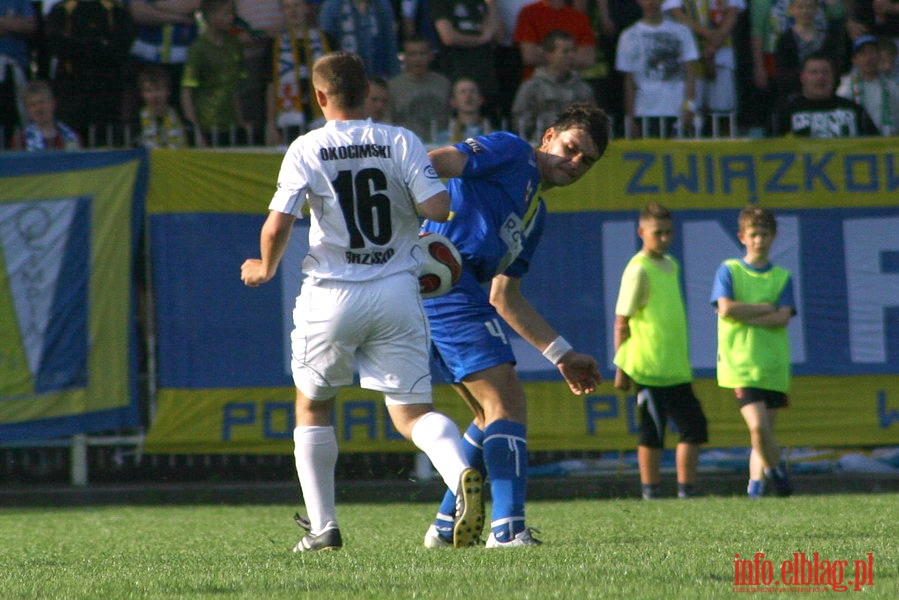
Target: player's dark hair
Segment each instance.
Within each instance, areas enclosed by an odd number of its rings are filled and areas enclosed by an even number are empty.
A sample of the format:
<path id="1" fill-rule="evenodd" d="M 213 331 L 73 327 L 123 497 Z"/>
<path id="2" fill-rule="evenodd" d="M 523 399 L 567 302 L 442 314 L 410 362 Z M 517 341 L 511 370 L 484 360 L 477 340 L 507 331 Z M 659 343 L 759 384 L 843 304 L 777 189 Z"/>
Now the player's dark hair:
<path id="1" fill-rule="evenodd" d="M 650 219 L 661 220 L 673 220 L 669 210 L 658 202 L 650 202 L 640 211 L 640 221 L 645 221 Z"/>
<path id="2" fill-rule="evenodd" d="M 556 47 L 556 40 L 567 40 L 574 41 L 573 35 L 563 30 L 555 29 L 546 34 L 546 35 L 541 43 L 542 50 L 547 53 L 551 53 L 555 51 Z"/>
<path id="3" fill-rule="evenodd" d="M 777 223 L 774 214 L 768 210 L 755 205 L 751 205 L 744 208 L 740 213 L 738 220 L 738 225 L 741 232 L 751 227 L 767 228 L 774 235 L 777 231 Z"/>
<path id="4" fill-rule="evenodd" d="M 570 129 L 582 129 L 588 133 L 597 147 L 599 159 L 604 153 L 609 141 L 609 118 L 603 110 L 591 104 L 585 103 L 575 103 L 570 105 L 561 113 L 550 127 L 557 132 L 566 131 Z"/>
<path id="5" fill-rule="evenodd" d="M 360 108 L 364 105 L 368 89 L 368 79 L 363 62 L 358 55 L 343 51 L 334 51 L 326 54 L 316 60 L 313 66 L 313 84 L 315 88 L 324 92 L 337 108 L 344 110 Z"/>

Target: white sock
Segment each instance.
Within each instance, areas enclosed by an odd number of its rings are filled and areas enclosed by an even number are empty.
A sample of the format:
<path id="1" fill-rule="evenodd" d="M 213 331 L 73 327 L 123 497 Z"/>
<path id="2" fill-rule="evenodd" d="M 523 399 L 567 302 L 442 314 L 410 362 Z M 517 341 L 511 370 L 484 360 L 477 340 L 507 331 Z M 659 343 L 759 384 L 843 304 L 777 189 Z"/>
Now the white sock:
<path id="1" fill-rule="evenodd" d="M 320 533 L 330 521 L 336 526 L 335 485 L 335 469 L 338 453 L 337 441 L 333 426 L 299 426 L 294 429 L 295 455 L 296 468 L 312 533 Z"/>
<path id="2" fill-rule="evenodd" d="M 441 413 L 432 411 L 419 418 L 414 425 L 411 432 L 411 437 L 414 444 L 426 454 L 452 493 L 456 493 L 462 471 L 469 466 L 462 449 L 459 430 L 453 421 Z"/>

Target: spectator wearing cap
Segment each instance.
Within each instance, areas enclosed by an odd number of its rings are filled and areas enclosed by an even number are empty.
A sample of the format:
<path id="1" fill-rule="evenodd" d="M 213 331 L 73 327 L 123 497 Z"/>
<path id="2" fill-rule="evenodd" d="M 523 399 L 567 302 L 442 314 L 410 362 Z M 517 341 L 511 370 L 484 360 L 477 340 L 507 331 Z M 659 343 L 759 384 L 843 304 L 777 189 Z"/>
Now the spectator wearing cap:
<path id="1" fill-rule="evenodd" d="M 899 84 L 882 75 L 879 68 L 880 55 L 878 38 L 872 35 L 863 35 L 854 40 L 852 48 L 852 70 L 842 78 L 836 94 L 841 97 L 849 99 L 863 106 L 883 136 L 891 136 L 896 133 L 899 116 Z"/>

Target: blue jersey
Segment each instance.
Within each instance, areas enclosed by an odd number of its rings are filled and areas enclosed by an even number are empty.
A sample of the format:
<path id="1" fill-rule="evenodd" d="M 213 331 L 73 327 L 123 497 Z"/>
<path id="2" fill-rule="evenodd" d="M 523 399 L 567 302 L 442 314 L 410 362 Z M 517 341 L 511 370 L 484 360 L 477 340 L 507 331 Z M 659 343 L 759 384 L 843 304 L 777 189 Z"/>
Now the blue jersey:
<path id="1" fill-rule="evenodd" d="M 510 345 L 500 326 L 498 315 L 490 303 L 485 287 L 498 273 L 518 278 L 525 275 L 544 227 L 547 207 L 537 193 L 540 181 L 534 149 L 528 142 L 508 132 L 498 132 L 466 140 L 454 146 L 469 157 L 461 177 L 448 180 L 447 187 L 451 197 L 451 219 L 444 223 L 427 222 L 423 230 L 441 233 L 455 244 L 463 259 L 463 272 L 459 282 L 448 294 L 423 302 L 429 317 L 437 362 L 446 377 L 457 382 L 467 375 L 500 364 L 515 361 Z"/>
<path id="2" fill-rule="evenodd" d="M 449 180 L 447 185 L 451 198 L 452 219 L 444 223 L 427 222 L 423 230 L 438 232 L 447 237 L 456 245 L 463 259 L 465 269 L 479 284 L 487 282 L 500 273 L 521 278 L 525 273 L 543 229 L 546 212 L 544 203 L 536 194 L 540 181 L 535 152 L 529 143 L 517 136 L 505 131 L 469 139 L 454 146 L 469 157 L 461 177 Z"/>
<path id="3" fill-rule="evenodd" d="M 719 298 L 724 297 L 732 300 L 736 300 L 734 290 L 733 278 L 730 270 L 726 263 L 719 266 L 715 276 L 710 301 L 712 305 L 717 307 L 717 302 Z M 792 278 L 788 277 L 787 281 L 776 303 L 777 306 L 790 306 L 793 310 L 793 315 L 797 314 Z M 748 270 L 752 272 L 764 273 L 772 269 L 775 265 L 769 263 L 766 267 L 758 269 L 748 264 L 743 259 L 739 259 L 741 264 Z"/>

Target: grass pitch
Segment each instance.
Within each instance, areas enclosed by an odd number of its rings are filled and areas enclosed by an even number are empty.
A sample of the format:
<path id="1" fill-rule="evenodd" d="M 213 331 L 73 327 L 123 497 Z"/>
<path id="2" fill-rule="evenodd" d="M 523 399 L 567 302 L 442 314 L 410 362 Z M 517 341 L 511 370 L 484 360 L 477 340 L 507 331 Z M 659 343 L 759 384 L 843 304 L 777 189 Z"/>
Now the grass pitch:
<path id="1" fill-rule="evenodd" d="M 426 550 L 421 542 L 437 503 L 341 504 L 338 508 L 345 545 L 342 551 L 301 554 L 289 552 L 301 533 L 291 520 L 295 507 L 284 505 L 224 506 L 113 506 L 46 509 L 0 509 L 0 595 L 3 599 L 236 598 L 291 599 L 445 598 L 449 599 L 728 598 L 756 586 L 735 588 L 735 554 L 750 560 L 761 551 L 779 580 L 782 563 L 803 552 L 808 560 L 847 561 L 842 583 L 853 580 L 855 561 L 873 560 L 873 585 L 863 585 L 857 593 L 851 583 L 846 593 L 881 598 L 899 599 L 899 494 L 800 496 L 749 501 L 744 498 L 705 497 L 687 501 L 591 500 L 530 502 L 528 523 L 542 530 L 543 547 L 508 549 Z M 836 571 L 823 568 L 825 585 L 805 586 L 834 592 Z M 771 584 L 766 589 L 783 592 L 789 586 Z M 736 597 L 763 595 L 743 592 Z M 790 591 L 779 596 L 801 596 Z"/>

